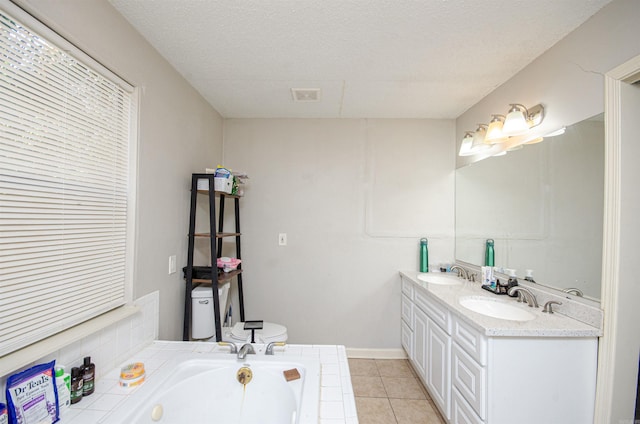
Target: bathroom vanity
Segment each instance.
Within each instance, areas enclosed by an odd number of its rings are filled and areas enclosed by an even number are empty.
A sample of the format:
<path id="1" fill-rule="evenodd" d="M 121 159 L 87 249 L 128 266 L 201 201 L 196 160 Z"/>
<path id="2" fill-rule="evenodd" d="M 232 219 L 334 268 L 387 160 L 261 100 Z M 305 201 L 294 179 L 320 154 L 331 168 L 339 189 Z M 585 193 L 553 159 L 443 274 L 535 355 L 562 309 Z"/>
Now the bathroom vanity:
<path id="1" fill-rule="evenodd" d="M 532 308 L 507 296 L 498 296 L 481 289 L 479 284 L 460 279 L 449 284 L 444 277 L 437 284 L 425 281 L 425 275 L 414 272 L 401 272 L 402 295 L 401 326 L 402 346 L 438 408 L 448 422 L 458 424 L 592 423 L 594 409 L 599 329 L 558 313 L 550 314 L 542 312 L 542 308 Z M 507 319 L 494 317 L 465 308 L 460 302 L 470 299 L 491 305 L 502 306 L 508 311 L 518 312 Z M 493 314 L 493 308 L 488 307 L 486 313 Z"/>

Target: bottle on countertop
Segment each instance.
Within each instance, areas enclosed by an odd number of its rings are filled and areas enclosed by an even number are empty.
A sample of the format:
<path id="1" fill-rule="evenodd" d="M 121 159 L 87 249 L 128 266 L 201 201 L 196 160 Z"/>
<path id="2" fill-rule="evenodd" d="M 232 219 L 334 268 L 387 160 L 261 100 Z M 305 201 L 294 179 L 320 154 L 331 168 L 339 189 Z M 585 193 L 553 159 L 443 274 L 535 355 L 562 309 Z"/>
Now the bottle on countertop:
<path id="1" fill-rule="evenodd" d="M 524 280 L 535 283 L 535 281 L 532 274 L 533 274 L 533 270 L 527 269 L 526 271 L 525 269 L 526 276 L 525 274 Z"/>
<path id="2" fill-rule="evenodd" d="M 518 286 L 518 280 L 516 274 L 516 270 L 514 269 L 508 269 L 508 275 L 509 277 L 507 285 L 507 293 L 513 287 Z M 513 297 L 517 297 L 517 293 L 514 294 L 509 296 Z"/>
<path id="3" fill-rule="evenodd" d="M 495 266 L 494 239 L 487 239 L 486 241 L 485 254 L 485 264 L 483 265 L 493 267 Z"/>
<path id="4" fill-rule="evenodd" d="M 73 367 L 71 371 L 71 392 L 70 396 L 72 405 L 81 401 L 83 396 L 83 379 L 82 370 L 77 367 Z"/>
<path id="5" fill-rule="evenodd" d="M 420 239 L 420 272 L 426 273 L 429 269 L 428 258 L 428 242 L 427 238 L 424 238 Z"/>
<path id="6" fill-rule="evenodd" d="M 84 357 L 84 364 L 82 368 L 83 382 L 83 396 L 91 395 L 94 391 L 95 383 L 95 365 L 91 361 L 90 357 Z"/>

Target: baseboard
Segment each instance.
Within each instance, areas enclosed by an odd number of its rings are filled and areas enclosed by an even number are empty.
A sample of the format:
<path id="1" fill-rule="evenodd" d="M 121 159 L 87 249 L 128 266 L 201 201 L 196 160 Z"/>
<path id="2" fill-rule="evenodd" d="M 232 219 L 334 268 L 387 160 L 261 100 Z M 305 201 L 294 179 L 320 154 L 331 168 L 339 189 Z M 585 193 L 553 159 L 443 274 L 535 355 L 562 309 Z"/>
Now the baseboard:
<path id="1" fill-rule="evenodd" d="M 402 349 L 377 349 L 355 348 L 346 348 L 347 358 L 374 359 L 406 359 L 407 357 L 406 352 Z"/>

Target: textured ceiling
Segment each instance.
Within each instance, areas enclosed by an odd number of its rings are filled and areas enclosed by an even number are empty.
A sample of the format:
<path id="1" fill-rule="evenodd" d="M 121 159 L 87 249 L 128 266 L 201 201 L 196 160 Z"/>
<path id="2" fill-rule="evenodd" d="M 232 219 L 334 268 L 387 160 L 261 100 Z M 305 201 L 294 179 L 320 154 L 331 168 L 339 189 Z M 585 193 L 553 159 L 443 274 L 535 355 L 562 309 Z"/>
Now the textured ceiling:
<path id="1" fill-rule="evenodd" d="M 270 0 L 109 0 L 113 5 L 225 118 L 265 117 L 374 118 L 455 118 L 517 72 L 595 13 L 610 0 Z M 290 88 L 321 88 L 320 102 L 293 102 Z"/>

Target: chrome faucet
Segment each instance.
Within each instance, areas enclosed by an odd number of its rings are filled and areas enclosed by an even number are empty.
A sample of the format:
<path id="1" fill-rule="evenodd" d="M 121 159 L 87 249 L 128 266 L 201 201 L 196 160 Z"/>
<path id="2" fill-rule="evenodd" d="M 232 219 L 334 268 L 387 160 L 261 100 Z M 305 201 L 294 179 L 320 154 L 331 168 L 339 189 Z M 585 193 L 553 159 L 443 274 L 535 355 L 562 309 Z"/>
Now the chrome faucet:
<path id="1" fill-rule="evenodd" d="M 468 279 L 468 275 L 467 271 L 463 268 L 457 265 L 454 265 L 450 267 L 451 271 L 458 271 L 457 275 L 460 278 Z"/>
<path id="2" fill-rule="evenodd" d="M 237 354 L 238 352 L 237 346 L 234 343 L 230 342 L 218 342 L 218 345 L 221 346 L 229 346 L 230 348 L 230 353 L 233 354 Z"/>
<path id="3" fill-rule="evenodd" d="M 250 343 L 246 343 L 238 350 L 237 357 L 240 361 L 241 360 L 245 359 L 246 355 L 249 354 L 255 354 L 254 346 Z"/>
<path id="4" fill-rule="evenodd" d="M 583 297 L 583 293 L 580 289 L 576 288 L 568 288 L 563 290 L 563 292 L 570 294 L 572 294 L 572 293 L 578 296 L 579 297 Z"/>
<path id="5" fill-rule="evenodd" d="M 265 355 L 273 355 L 274 353 L 273 349 L 274 349 L 275 346 L 284 346 L 287 344 L 283 342 L 269 342 L 265 350 Z"/>
<path id="6" fill-rule="evenodd" d="M 552 314 L 554 313 L 552 309 L 552 305 L 562 305 L 562 303 L 561 302 L 553 301 L 548 301 L 544 306 L 544 308 L 542 312 Z"/>
<path id="7" fill-rule="evenodd" d="M 512 296 L 517 293 L 518 294 L 522 294 L 522 298 L 525 299 L 529 307 L 533 307 L 538 308 L 539 306 L 536 298 L 534 294 L 527 289 L 521 286 L 516 286 L 509 289 L 508 294 Z"/>

